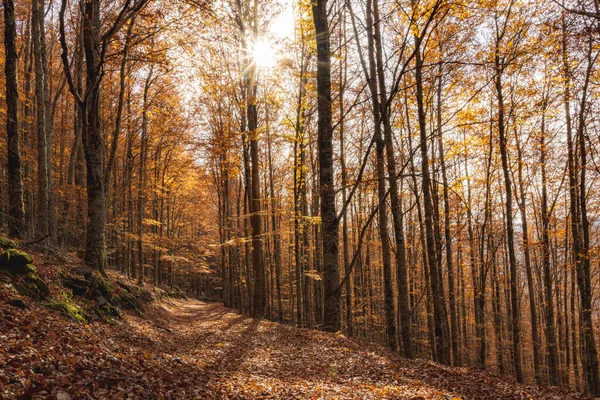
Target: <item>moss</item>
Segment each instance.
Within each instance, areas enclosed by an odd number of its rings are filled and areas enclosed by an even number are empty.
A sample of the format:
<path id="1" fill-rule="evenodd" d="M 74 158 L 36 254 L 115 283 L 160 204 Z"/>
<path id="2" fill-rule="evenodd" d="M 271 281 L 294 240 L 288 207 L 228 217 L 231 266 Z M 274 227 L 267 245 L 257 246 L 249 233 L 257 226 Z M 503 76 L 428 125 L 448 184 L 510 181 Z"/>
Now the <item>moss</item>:
<path id="1" fill-rule="evenodd" d="M 138 313 L 143 311 L 143 307 L 141 306 L 140 302 L 136 296 L 132 294 L 127 292 L 124 292 L 119 295 L 119 301 L 123 308 L 130 310 L 132 310 L 138 312 Z"/>
<path id="2" fill-rule="evenodd" d="M 112 296 L 114 292 L 114 286 L 109 281 L 104 279 L 100 277 L 96 277 L 96 281 L 99 292 L 108 299 L 112 298 Z"/>
<path id="3" fill-rule="evenodd" d="M 13 240 L 9 238 L 2 236 L 0 236 L 0 247 L 4 248 L 5 249 L 16 249 L 17 247 L 17 243 Z"/>
<path id="4" fill-rule="evenodd" d="M 113 295 L 115 290 L 113 284 L 99 275 L 94 273 L 86 278 L 89 283 L 89 289 L 85 295 L 91 299 L 96 299 L 99 297 L 104 297 L 108 302 L 112 301 Z"/>
<path id="5" fill-rule="evenodd" d="M 118 281 L 117 284 L 118 286 L 127 292 L 130 293 L 132 292 L 132 287 L 127 284 L 121 281 Z"/>
<path id="6" fill-rule="evenodd" d="M 47 284 L 44 280 L 34 273 L 29 273 L 28 275 L 14 283 L 15 288 L 19 294 L 38 300 L 46 298 L 50 293 L 49 288 Z"/>
<path id="7" fill-rule="evenodd" d="M 27 253 L 19 250 L 13 249 L 8 249 L 0 254 L 0 268 L 5 269 L 16 275 L 19 275 L 31 273 L 35 273 L 36 271 L 34 266 L 32 265 L 33 261 L 32 257 Z"/>
<path id="8" fill-rule="evenodd" d="M 60 299 L 53 299 L 48 302 L 47 305 L 50 308 L 59 311 L 68 316 L 81 323 L 86 322 L 86 318 L 84 312 L 78 305 L 73 302 L 71 297 L 67 293 L 63 293 Z"/>

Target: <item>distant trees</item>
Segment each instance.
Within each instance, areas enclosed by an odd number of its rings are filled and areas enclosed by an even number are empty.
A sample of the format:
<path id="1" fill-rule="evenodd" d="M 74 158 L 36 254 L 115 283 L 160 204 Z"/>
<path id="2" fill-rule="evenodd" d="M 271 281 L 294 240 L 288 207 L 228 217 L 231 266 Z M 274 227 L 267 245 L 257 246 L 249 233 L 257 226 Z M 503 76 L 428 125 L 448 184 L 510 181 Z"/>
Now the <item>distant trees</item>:
<path id="1" fill-rule="evenodd" d="M 203 179 L 204 169 L 192 162 L 189 114 L 184 113 L 166 51 L 180 8 L 151 18 L 144 10 L 148 1 L 82 2 L 30 0 L 17 3 L 4 1 L 5 48 L 4 61 L 7 93 L 6 100 L 7 151 L 2 158 L 7 172 L 0 186 L 6 189 L 8 208 L 2 207 L 1 221 L 13 237 L 34 242 L 49 249 L 86 250 L 86 261 L 101 273 L 106 265 L 116 266 L 127 275 L 146 281 L 152 272 L 154 283 L 175 284 L 190 277 L 190 286 L 200 295 L 215 297 L 217 292 L 207 284 L 213 277 L 206 266 L 212 255 L 205 242 L 211 231 L 209 220 L 191 225 L 190 210 L 203 198 L 195 186 Z M 157 71 L 144 101 L 139 85 L 140 77 L 153 68 Z M 139 170 L 141 142 L 146 145 L 140 174 Z M 138 116 L 142 108 L 147 112 L 144 124 Z M 197 6 L 186 6 L 191 13 L 201 12 Z M 141 140 L 140 129 L 143 124 L 147 135 Z M 144 176 L 143 185 L 139 185 L 139 176 Z M 151 42 L 161 43 L 151 49 Z"/>

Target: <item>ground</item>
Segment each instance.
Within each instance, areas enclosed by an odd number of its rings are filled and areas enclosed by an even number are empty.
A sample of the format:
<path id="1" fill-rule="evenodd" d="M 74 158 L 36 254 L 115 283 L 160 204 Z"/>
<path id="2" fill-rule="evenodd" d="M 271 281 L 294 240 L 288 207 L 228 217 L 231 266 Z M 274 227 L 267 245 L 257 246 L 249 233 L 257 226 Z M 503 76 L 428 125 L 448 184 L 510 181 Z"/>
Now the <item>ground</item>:
<path id="1" fill-rule="evenodd" d="M 499 377 L 467 369 L 442 367 L 431 362 L 402 359 L 381 347 L 335 334 L 313 331 L 245 317 L 218 304 L 194 300 L 164 299 L 147 306 L 143 314 L 128 312 L 111 324 L 96 322 L 89 324 L 77 323 L 56 312 L 35 304 L 24 310 L 3 304 L 0 328 L 0 398 L 113 399 L 137 398 L 142 399 L 573 399 L 580 398 L 563 391 L 515 384 Z"/>

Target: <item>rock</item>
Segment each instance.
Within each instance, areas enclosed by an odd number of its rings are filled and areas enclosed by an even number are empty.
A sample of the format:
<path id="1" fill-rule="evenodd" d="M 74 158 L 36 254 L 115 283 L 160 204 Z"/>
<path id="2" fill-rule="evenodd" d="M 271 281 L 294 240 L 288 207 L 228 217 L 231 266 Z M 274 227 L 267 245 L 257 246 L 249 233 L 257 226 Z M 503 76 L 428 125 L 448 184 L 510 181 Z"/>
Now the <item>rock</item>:
<path id="1" fill-rule="evenodd" d="M 0 237 L 0 247 L 4 248 L 5 249 L 16 249 L 17 247 L 17 243 L 13 240 L 7 237 L 1 236 Z"/>
<path id="2" fill-rule="evenodd" d="M 63 297 L 62 300 L 55 299 L 48 301 L 50 302 L 46 305 L 50 308 L 61 312 L 77 321 L 82 323 L 86 321 L 86 318 L 81 308 L 72 302 L 72 300 L 68 297 Z"/>
<path id="3" fill-rule="evenodd" d="M 108 302 L 104 296 L 102 295 L 101 295 L 96 298 L 97 306 L 100 307 L 101 307 L 107 304 Z"/>
<path id="4" fill-rule="evenodd" d="M 127 284 L 121 281 L 117 281 L 117 285 L 127 292 L 129 293 L 133 292 L 132 291 L 131 287 Z"/>
<path id="5" fill-rule="evenodd" d="M 78 268 L 76 269 L 77 273 L 83 276 L 87 279 L 89 279 L 89 278 L 93 273 L 94 272 L 92 268 L 86 265 L 85 265 Z"/>
<path id="6" fill-rule="evenodd" d="M 11 273 L 17 275 L 21 275 L 30 273 L 34 273 L 37 271 L 33 265 L 33 260 L 31 256 L 25 252 L 19 250 L 13 249 L 8 249 L 0 254 L 0 268 L 7 270 Z"/>
<path id="7" fill-rule="evenodd" d="M 21 280 L 14 283 L 14 286 L 18 293 L 25 296 L 38 300 L 41 300 L 47 297 L 50 293 L 49 288 L 47 284 L 44 280 L 34 273 L 30 273 Z"/>
<path id="8" fill-rule="evenodd" d="M 90 286 L 90 282 L 88 280 L 81 278 L 74 278 L 68 277 L 63 279 L 63 285 L 72 290 L 73 295 L 80 296 L 84 296 L 87 292 Z"/>
<path id="9" fill-rule="evenodd" d="M 17 298 L 13 299 L 11 299 L 8 303 L 9 305 L 22 309 L 26 309 L 27 307 L 26 303 L 21 299 Z"/>

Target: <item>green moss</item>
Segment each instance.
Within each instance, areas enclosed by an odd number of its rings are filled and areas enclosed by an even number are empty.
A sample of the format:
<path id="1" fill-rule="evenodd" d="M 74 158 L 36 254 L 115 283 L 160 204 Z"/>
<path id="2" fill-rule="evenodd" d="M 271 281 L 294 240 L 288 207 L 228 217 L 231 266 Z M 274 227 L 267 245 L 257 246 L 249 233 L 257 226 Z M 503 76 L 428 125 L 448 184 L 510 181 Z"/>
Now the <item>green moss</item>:
<path id="1" fill-rule="evenodd" d="M 4 248 L 5 249 L 13 249 L 17 248 L 17 243 L 13 240 L 9 238 L 2 236 L 0 236 L 0 247 Z"/>
<path id="2" fill-rule="evenodd" d="M 62 293 L 59 299 L 52 299 L 46 304 L 50 308 L 59 311 L 77 321 L 82 323 L 86 322 L 86 318 L 84 312 L 78 305 L 74 303 L 71 297 L 68 293 Z"/>
<path id="3" fill-rule="evenodd" d="M 126 292 L 122 292 L 119 296 L 119 301 L 123 308 L 130 310 L 132 310 L 138 312 L 142 312 L 143 310 L 142 306 L 141 306 L 140 302 L 136 296 L 130 293 Z"/>
<path id="4" fill-rule="evenodd" d="M 132 292 L 132 290 L 131 286 L 130 286 L 125 283 L 121 281 L 119 281 L 118 280 L 117 285 L 127 292 L 130 293 Z"/>
<path id="5" fill-rule="evenodd" d="M 114 286 L 109 281 L 104 279 L 98 276 L 97 280 L 98 288 L 101 294 L 110 299 L 112 296 L 114 292 Z"/>
<path id="6" fill-rule="evenodd" d="M 27 253 L 19 250 L 13 249 L 8 249 L 0 254 L 0 268 L 5 269 L 16 275 L 19 275 L 31 273 L 35 273 L 36 271 L 34 266 L 32 265 L 33 261 L 32 257 Z"/>
<path id="7" fill-rule="evenodd" d="M 44 280 L 34 273 L 29 273 L 28 275 L 14 283 L 15 288 L 19 294 L 38 300 L 46 298 L 50 293 L 49 288 L 47 284 Z"/>

